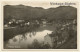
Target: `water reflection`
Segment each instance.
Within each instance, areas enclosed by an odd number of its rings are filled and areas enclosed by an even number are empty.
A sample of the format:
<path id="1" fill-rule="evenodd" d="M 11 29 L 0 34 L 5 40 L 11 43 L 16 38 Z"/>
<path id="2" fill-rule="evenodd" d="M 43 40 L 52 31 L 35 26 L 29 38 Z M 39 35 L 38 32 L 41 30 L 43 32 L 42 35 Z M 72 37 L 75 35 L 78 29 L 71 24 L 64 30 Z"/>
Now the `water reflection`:
<path id="1" fill-rule="evenodd" d="M 6 45 L 8 45 L 5 47 L 10 48 L 28 48 L 29 45 L 37 43 L 37 41 L 39 45 L 39 43 L 43 43 L 44 39 L 44 36 L 48 34 L 47 33 L 49 34 L 53 31 L 47 30 L 44 30 L 40 31 L 36 31 L 30 32 L 23 34 L 18 35 L 14 37 L 11 39 L 9 39 Z M 14 47 L 15 46 L 19 46 L 18 47 Z M 12 46 L 13 46 L 13 47 L 9 47 Z M 32 45 L 34 46 L 36 45 Z"/>

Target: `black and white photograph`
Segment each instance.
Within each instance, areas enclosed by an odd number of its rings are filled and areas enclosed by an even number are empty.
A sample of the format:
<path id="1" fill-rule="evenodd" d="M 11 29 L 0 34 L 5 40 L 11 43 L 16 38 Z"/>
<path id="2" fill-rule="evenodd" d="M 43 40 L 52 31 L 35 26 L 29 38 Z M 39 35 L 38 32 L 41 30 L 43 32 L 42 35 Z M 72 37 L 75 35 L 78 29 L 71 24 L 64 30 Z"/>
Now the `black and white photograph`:
<path id="1" fill-rule="evenodd" d="M 16 1 L 18 2 L 12 1 L 5 1 L 7 2 L 2 2 L 4 3 L 3 10 L 3 49 L 77 49 L 78 45 L 77 44 L 77 3 L 75 2 L 51 2 L 53 1 L 49 2 L 37 2 L 39 1 L 35 2 L 31 1 L 33 2 L 27 1 L 29 2 L 25 1 L 24 2 L 20 1 L 22 2 Z"/>

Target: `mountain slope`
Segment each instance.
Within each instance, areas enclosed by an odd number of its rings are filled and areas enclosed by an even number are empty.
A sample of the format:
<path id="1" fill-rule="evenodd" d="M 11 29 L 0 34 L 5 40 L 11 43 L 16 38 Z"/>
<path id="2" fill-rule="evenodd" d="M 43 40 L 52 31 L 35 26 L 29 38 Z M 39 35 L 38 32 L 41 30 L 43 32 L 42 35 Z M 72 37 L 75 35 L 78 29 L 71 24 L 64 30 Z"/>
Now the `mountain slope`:
<path id="1" fill-rule="evenodd" d="M 4 8 L 4 21 L 9 21 L 9 19 L 13 18 L 18 19 L 31 20 L 40 19 L 45 18 L 49 20 L 58 19 L 76 19 L 77 17 L 77 9 L 73 7 L 69 6 L 62 6 L 55 8 L 44 9 L 40 7 L 35 7 L 20 5 L 12 5 L 14 6 L 9 5 L 5 5 Z"/>

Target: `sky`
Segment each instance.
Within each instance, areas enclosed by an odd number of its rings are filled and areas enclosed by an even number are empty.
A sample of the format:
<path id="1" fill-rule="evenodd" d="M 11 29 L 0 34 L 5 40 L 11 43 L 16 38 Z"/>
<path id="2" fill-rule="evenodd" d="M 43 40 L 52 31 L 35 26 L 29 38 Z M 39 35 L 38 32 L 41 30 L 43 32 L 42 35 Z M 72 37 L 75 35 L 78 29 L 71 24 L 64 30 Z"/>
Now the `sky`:
<path id="1" fill-rule="evenodd" d="M 59 2 L 47 1 L 6 1 L 2 3 L 4 4 L 2 5 L 17 5 L 21 4 L 26 6 L 39 7 L 45 8 L 45 9 L 49 8 L 53 7 L 51 8 L 55 8 L 61 5 L 51 5 L 50 2 L 55 3 L 66 3 L 64 2 Z M 75 5 L 70 5 L 77 8 L 77 4 Z M 75 3 L 77 2 L 73 2 L 71 3 Z M 69 3 L 71 2 L 66 2 Z M 67 5 L 66 4 L 66 6 L 67 6 Z"/>

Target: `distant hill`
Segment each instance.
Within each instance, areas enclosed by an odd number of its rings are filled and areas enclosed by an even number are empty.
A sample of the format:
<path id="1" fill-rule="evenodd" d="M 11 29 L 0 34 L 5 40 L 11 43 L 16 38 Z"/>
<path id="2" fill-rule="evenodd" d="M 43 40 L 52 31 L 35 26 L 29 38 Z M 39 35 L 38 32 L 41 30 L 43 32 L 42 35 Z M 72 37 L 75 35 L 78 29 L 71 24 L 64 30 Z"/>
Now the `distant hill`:
<path id="1" fill-rule="evenodd" d="M 35 7 L 20 5 L 5 5 L 4 8 L 4 21 L 7 21 L 12 18 L 18 19 L 31 20 L 40 19 L 45 18 L 49 20 L 58 19 L 76 19 L 77 17 L 77 9 L 73 7 L 69 6 L 62 6 L 55 8 L 44 9 L 40 7 Z"/>
<path id="2" fill-rule="evenodd" d="M 61 6 L 59 7 L 58 7 L 52 10 L 52 12 L 50 11 L 48 12 L 47 17 L 48 19 L 73 19 L 77 18 L 77 9 L 73 7 L 69 6 Z M 48 10 L 50 10 L 49 8 Z M 49 17 L 50 18 L 48 18 L 48 17 Z"/>

